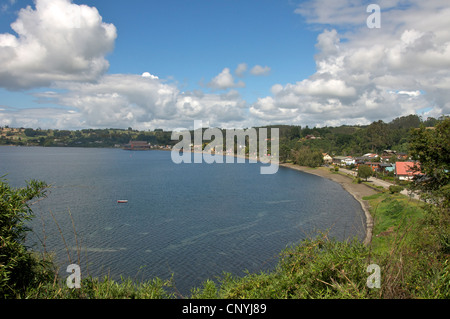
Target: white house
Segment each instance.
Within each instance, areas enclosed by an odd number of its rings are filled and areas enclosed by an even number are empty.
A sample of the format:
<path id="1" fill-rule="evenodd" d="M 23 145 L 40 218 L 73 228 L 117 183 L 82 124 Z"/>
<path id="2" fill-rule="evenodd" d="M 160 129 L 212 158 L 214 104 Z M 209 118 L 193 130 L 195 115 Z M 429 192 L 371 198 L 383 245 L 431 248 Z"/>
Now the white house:
<path id="1" fill-rule="evenodd" d="M 352 157 L 348 156 L 350 157 L 346 157 L 342 162 L 346 165 L 352 165 L 356 164 L 356 160 Z"/>
<path id="2" fill-rule="evenodd" d="M 325 153 L 323 153 L 323 159 L 325 163 L 330 163 L 334 160 L 333 159 L 329 154 Z"/>

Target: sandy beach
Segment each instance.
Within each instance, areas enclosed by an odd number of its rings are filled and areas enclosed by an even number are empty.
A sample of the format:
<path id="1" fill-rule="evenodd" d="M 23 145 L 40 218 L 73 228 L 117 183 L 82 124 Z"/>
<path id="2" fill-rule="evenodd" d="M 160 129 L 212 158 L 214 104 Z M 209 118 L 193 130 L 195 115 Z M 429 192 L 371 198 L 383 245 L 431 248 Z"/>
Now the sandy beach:
<path id="1" fill-rule="evenodd" d="M 327 168 L 322 167 L 313 169 L 313 168 L 298 166 L 298 165 L 283 163 L 285 164 L 280 164 L 280 166 L 296 170 L 330 179 L 331 180 L 338 183 L 357 200 L 360 204 L 365 213 L 366 219 L 366 237 L 363 244 L 367 245 L 371 243 L 373 231 L 373 219 L 370 213 L 369 209 L 369 205 L 367 201 L 363 200 L 363 197 L 372 195 L 377 193 L 375 190 L 363 184 L 357 184 L 353 183 L 351 178 L 340 174 L 334 174 Z"/>

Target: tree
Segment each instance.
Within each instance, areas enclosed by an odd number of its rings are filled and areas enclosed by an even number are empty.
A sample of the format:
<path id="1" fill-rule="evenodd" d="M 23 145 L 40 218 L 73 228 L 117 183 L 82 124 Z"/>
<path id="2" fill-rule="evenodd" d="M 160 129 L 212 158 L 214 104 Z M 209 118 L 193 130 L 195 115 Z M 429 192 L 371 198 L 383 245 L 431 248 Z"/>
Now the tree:
<path id="1" fill-rule="evenodd" d="M 295 164 L 297 164 L 301 166 L 306 166 L 314 168 L 322 165 L 324 161 L 322 153 L 320 151 L 316 151 L 312 150 L 308 147 L 303 147 L 296 153 L 295 158 Z"/>
<path id="2" fill-rule="evenodd" d="M 35 130 L 28 128 L 24 130 L 25 135 L 28 137 L 35 137 L 37 132 Z"/>
<path id="3" fill-rule="evenodd" d="M 281 144 L 280 147 L 280 152 L 279 159 L 281 163 L 283 163 L 287 161 L 289 159 L 291 151 L 289 147 L 285 144 Z"/>
<path id="4" fill-rule="evenodd" d="M 358 169 L 358 177 L 365 179 L 367 181 L 368 178 L 372 176 L 373 173 L 371 167 L 367 165 L 360 165 Z"/>
<path id="5" fill-rule="evenodd" d="M 412 189 L 421 191 L 421 198 L 426 200 L 429 204 L 426 207 L 428 213 L 426 217 L 428 225 L 433 227 L 431 232 L 438 243 L 441 251 L 445 254 L 450 254 L 450 142 L 450 117 L 445 117 L 438 122 L 434 128 L 430 129 L 425 127 L 424 125 L 412 132 L 410 144 L 410 150 L 412 157 L 420 163 L 416 167 L 423 175 L 415 178 L 413 181 Z"/>
<path id="6" fill-rule="evenodd" d="M 413 131 L 410 143 L 410 152 L 414 160 L 417 160 L 420 164 L 416 169 L 421 171 L 427 178 L 416 179 L 415 184 L 421 191 L 434 192 L 438 191 L 443 187 L 450 183 L 450 117 L 447 117 L 436 125 L 436 127 L 430 129 L 423 126 Z"/>

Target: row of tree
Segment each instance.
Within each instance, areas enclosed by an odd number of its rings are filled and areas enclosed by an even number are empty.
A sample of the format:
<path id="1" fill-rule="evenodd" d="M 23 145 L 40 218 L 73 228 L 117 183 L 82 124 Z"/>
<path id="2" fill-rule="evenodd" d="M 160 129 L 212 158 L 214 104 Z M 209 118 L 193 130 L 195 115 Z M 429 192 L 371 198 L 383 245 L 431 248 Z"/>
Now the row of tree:
<path id="1" fill-rule="evenodd" d="M 20 133 L 10 131 L 0 138 L 0 144 L 21 145 L 31 145 L 49 147 L 61 146 L 74 147 L 112 147 L 125 144 L 132 140 L 146 141 L 155 145 L 167 145 L 171 143 L 171 133 L 160 130 L 150 131 L 137 131 L 130 128 L 126 130 L 122 129 L 87 129 L 71 131 L 69 130 L 46 130 L 28 128 L 20 130 Z M 13 136 L 17 137 L 15 139 L 9 138 Z"/>
<path id="2" fill-rule="evenodd" d="M 318 166 L 322 164 L 319 154 L 326 153 L 332 155 L 346 155 L 359 156 L 368 152 L 379 153 L 387 149 L 392 149 L 398 152 L 408 153 L 412 129 L 417 129 L 422 126 L 427 127 L 433 127 L 446 117 L 423 119 L 416 114 L 397 118 L 388 123 L 381 121 L 376 121 L 366 126 L 351 126 L 345 125 L 337 127 L 331 127 L 313 128 L 289 125 L 275 125 L 266 128 L 278 128 L 280 132 L 280 157 L 282 161 L 289 161 L 310 166 Z M 112 147 L 118 144 L 122 145 L 127 143 L 131 140 L 145 141 L 155 145 L 175 145 L 178 141 L 171 140 L 171 132 L 165 132 L 161 130 L 149 131 L 138 131 L 130 128 L 126 129 L 89 129 L 72 131 L 66 130 L 44 130 L 28 128 L 24 130 L 26 141 L 22 139 L 12 139 L 4 137 L 0 138 L 0 144 L 38 145 L 43 146 Z"/>

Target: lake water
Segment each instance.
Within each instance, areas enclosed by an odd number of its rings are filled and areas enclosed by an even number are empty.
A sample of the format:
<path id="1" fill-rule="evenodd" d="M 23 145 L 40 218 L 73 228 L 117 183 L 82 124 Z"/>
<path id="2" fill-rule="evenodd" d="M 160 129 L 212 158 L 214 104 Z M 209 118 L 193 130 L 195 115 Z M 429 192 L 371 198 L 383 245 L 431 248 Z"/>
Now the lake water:
<path id="1" fill-rule="evenodd" d="M 330 235 L 341 240 L 356 237 L 363 240 L 365 233 L 365 218 L 360 204 L 338 184 L 320 177 L 281 167 L 276 175 L 260 175 L 260 164 L 174 164 L 171 160 L 171 153 L 163 151 L 131 152 L 118 149 L 0 147 L 0 176 L 5 174 L 10 186 L 23 187 L 26 180 L 37 179 L 52 185 L 48 197 L 32 206 L 36 216 L 31 225 L 34 231 L 27 240 L 35 249 L 55 252 L 63 275 L 70 262 L 80 264 L 82 276 L 88 275 L 118 279 L 122 276 L 145 280 L 157 277 L 167 280 L 173 273 L 177 289 L 184 294 L 207 279 L 213 279 L 225 272 L 244 276 L 244 271 L 257 272 L 272 269 L 276 264 L 280 252 L 285 248 L 315 234 L 317 230 L 330 230 Z M 128 204 L 117 204 L 120 199 L 128 200 Z"/>

